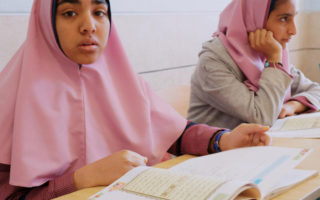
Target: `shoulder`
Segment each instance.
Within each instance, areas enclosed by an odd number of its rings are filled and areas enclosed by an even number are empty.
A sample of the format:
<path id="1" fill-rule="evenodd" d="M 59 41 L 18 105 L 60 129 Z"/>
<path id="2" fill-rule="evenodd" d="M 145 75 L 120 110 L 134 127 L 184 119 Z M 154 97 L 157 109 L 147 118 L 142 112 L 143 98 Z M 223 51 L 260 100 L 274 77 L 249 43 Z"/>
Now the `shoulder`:
<path id="1" fill-rule="evenodd" d="M 203 44 L 201 53 L 200 51 L 200 56 L 207 53 L 208 54 L 215 55 L 217 57 L 224 57 L 225 55 L 229 55 L 224 45 L 218 37 L 215 37 L 210 40 L 204 43 Z"/>
<path id="2" fill-rule="evenodd" d="M 228 71 L 238 75 L 241 76 L 241 72 L 236 64 L 230 55 L 222 42 L 218 37 L 215 37 L 210 40 L 204 43 L 203 44 L 202 49 L 199 55 L 199 64 L 198 62 L 199 67 L 205 68 L 205 71 L 210 72 L 224 71 Z"/>

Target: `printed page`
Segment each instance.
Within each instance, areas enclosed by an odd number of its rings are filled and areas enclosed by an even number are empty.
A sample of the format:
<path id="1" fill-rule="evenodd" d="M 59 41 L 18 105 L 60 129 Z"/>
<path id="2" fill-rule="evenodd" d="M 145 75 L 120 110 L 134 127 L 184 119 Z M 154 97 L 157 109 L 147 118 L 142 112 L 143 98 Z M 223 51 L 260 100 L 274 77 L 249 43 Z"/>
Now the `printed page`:
<path id="1" fill-rule="evenodd" d="M 216 189 L 221 186 L 225 182 L 211 177 L 192 176 L 192 175 L 188 173 L 174 172 L 168 170 L 155 168 L 150 168 L 139 175 L 125 186 L 124 185 L 123 191 L 134 193 L 138 195 L 142 195 L 147 196 L 154 199 L 162 199 L 179 200 L 206 199 L 213 194 Z"/>
<path id="2" fill-rule="evenodd" d="M 257 184 L 264 196 L 270 191 L 271 191 L 285 172 L 292 169 L 304 159 L 311 151 L 310 149 L 273 147 L 269 146 L 270 147 L 256 147 L 242 148 L 223 152 L 211 155 L 196 158 L 188 160 L 170 169 L 174 171 L 185 171 L 196 174 L 215 177 L 226 180 L 232 180 L 249 181 Z"/>
<path id="3" fill-rule="evenodd" d="M 123 199 L 142 200 L 158 199 L 171 200 L 192 200 L 196 199 L 199 200 L 212 199 L 213 195 L 217 199 L 222 200 L 227 199 L 240 193 L 240 188 L 246 185 L 247 187 L 256 187 L 248 182 L 243 182 L 239 181 L 226 184 L 224 180 L 220 180 L 216 178 L 193 175 L 189 173 L 184 173 L 149 167 L 139 167 L 132 170 L 115 182 L 110 186 L 89 198 L 89 200 Z M 221 188 L 221 185 L 228 185 L 228 187 L 223 187 L 222 190 L 225 191 L 223 196 L 219 195 L 214 195 L 216 190 Z"/>
<path id="4" fill-rule="evenodd" d="M 217 191 L 211 195 L 209 199 L 212 200 L 227 200 L 231 199 L 244 200 L 251 200 L 255 199 L 257 200 L 261 199 L 261 193 L 259 189 L 256 184 L 250 183 L 246 183 L 242 181 L 233 180 L 228 182 L 227 182 L 217 189 Z"/>
<path id="5" fill-rule="evenodd" d="M 250 183 L 254 183 L 258 185 L 263 196 L 267 195 L 270 191 L 278 190 L 277 185 L 283 174 L 290 170 L 304 159 L 311 151 L 310 149 L 287 148 L 275 147 L 251 147 L 233 150 L 196 158 L 186 161 L 168 170 L 148 167 L 139 167 L 132 170 L 100 192 L 90 197 L 90 200 L 122 199 L 139 200 L 162 199 L 180 200 L 181 199 L 214 199 L 225 200 L 233 198 L 242 191 L 239 189 L 244 186 L 251 187 Z M 257 190 L 254 196 L 259 196 L 260 192 Z"/>
<path id="6" fill-rule="evenodd" d="M 111 200 L 120 199 L 141 200 L 149 200 L 151 199 L 144 196 L 140 196 L 129 193 L 123 192 L 122 189 L 126 184 L 133 180 L 136 176 L 150 168 L 151 167 L 147 167 L 141 166 L 143 167 L 138 167 L 133 169 L 128 172 L 123 176 L 109 186 L 97 193 L 90 197 L 89 200 Z"/>
<path id="7" fill-rule="evenodd" d="M 273 125 L 268 133 L 270 135 L 274 137 L 278 137 L 299 138 L 320 138 L 320 112 L 316 112 L 318 113 L 303 114 L 289 117 L 282 119 L 278 119 L 274 125 Z"/>
<path id="8" fill-rule="evenodd" d="M 312 129 L 316 128 L 320 128 L 320 117 L 309 117 L 307 118 L 293 118 L 286 120 L 284 124 L 280 130 L 281 131 L 299 130 Z"/>
<path id="9" fill-rule="evenodd" d="M 292 187 L 310 178 L 318 175 L 318 172 L 315 170 L 307 170 L 293 169 L 291 170 L 290 170 L 281 178 L 279 182 L 277 182 L 275 186 L 271 190 L 267 196 L 266 199 L 270 199 L 273 198 L 283 192 L 286 191 Z"/>

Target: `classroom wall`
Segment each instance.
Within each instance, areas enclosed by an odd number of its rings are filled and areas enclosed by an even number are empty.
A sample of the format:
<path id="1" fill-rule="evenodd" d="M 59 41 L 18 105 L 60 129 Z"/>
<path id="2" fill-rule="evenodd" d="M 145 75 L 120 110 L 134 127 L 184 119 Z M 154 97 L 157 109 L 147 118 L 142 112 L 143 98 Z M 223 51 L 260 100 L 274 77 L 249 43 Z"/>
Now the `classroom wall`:
<path id="1" fill-rule="evenodd" d="M 297 18 L 297 34 L 293 40 L 290 45 L 290 53 L 291 63 L 292 63 L 303 71 L 305 75 L 313 81 L 320 82 L 320 27 L 319 19 L 320 19 L 320 0 L 300 0 L 299 3 L 299 10 Z"/>
<path id="2" fill-rule="evenodd" d="M 299 6 L 299 10 L 302 11 L 311 12 L 320 11 L 320 4 L 319 0 L 299 0 L 298 2 Z"/>

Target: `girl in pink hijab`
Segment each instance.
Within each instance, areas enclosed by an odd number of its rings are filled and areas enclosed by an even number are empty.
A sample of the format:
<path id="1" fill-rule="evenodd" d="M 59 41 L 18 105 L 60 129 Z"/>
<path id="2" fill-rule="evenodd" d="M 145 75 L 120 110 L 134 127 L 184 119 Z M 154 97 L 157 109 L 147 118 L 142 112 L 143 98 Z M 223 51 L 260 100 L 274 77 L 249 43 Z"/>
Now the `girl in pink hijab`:
<path id="1" fill-rule="evenodd" d="M 8 64 L 0 74 L 0 199 L 49 199 L 85 188 L 110 184 L 132 168 L 142 165 L 153 165 L 160 162 L 167 151 L 176 155 L 187 154 L 204 155 L 234 148 L 255 145 L 268 145 L 269 137 L 264 133 L 269 127 L 246 124 L 240 126 L 232 131 L 188 122 L 151 91 L 147 83 L 132 71 L 114 26 L 111 21 L 110 2 L 105 0 L 34 0 L 28 32 L 26 40 Z"/>
<path id="2" fill-rule="evenodd" d="M 287 44 L 296 33 L 296 28 L 294 20 L 296 13 L 296 0 L 233 0 L 224 10 L 220 16 L 218 31 L 213 35 L 213 39 L 205 43 L 200 53 L 198 66 L 192 78 L 191 98 L 188 119 L 193 121 L 221 127 L 233 128 L 244 122 L 257 123 L 271 126 L 277 119 L 305 112 L 312 112 L 320 109 L 320 87 L 318 83 L 314 83 L 304 76 L 302 72 L 293 66 L 289 65 L 289 61 Z"/>

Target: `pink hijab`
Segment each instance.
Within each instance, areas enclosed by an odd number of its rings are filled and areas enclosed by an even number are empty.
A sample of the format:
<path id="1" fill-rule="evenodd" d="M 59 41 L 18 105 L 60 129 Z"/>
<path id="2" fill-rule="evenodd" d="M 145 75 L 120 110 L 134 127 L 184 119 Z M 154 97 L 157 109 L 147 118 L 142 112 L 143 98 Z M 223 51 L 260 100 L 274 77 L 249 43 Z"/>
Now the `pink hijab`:
<path id="1" fill-rule="evenodd" d="M 11 165 L 10 184 L 18 186 L 29 187 L 38 186 L 67 172 L 73 171 L 79 168 L 120 150 L 126 149 L 134 151 L 148 157 L 150 165 L 159 162 L 168 149 L 182 133 L 187 122 L 166 103 L 154 95 L 147 84 L 132 69 L 125 54 L 114 25 L 112 26 L 108 44 L 103 54 L 93 65 L 83 65 L 80 71 L 77 64 L 67 58 L 59 48 L 56 42 L 52 26 L 51 5 L 52 0 L 35 0 L 31 12 L 29 28 L 26 40 L 4 69 L 0 74 L 0 163 Z"/>
<path id="2" fill-rule="evenodd" d="M 271 0 L 233 0 L 223 11 L 220 16 L 218 31 L 213 36 L 218 36 L 233 59 L 247 78 L 246 84 L 250 90 L 257 91 L 259 88 L 259 82 L 266 58 L 260 53 L 252 49 L 249 43 L 248 33 L 265 27 L 268 18 Z M 288 54 L 287 50 L 284 50 L 282 63 L 286 72 L 290 71 L 289 67 Z M 290 98 L 290 88 L 287 92 L 286 99 Z"/>

